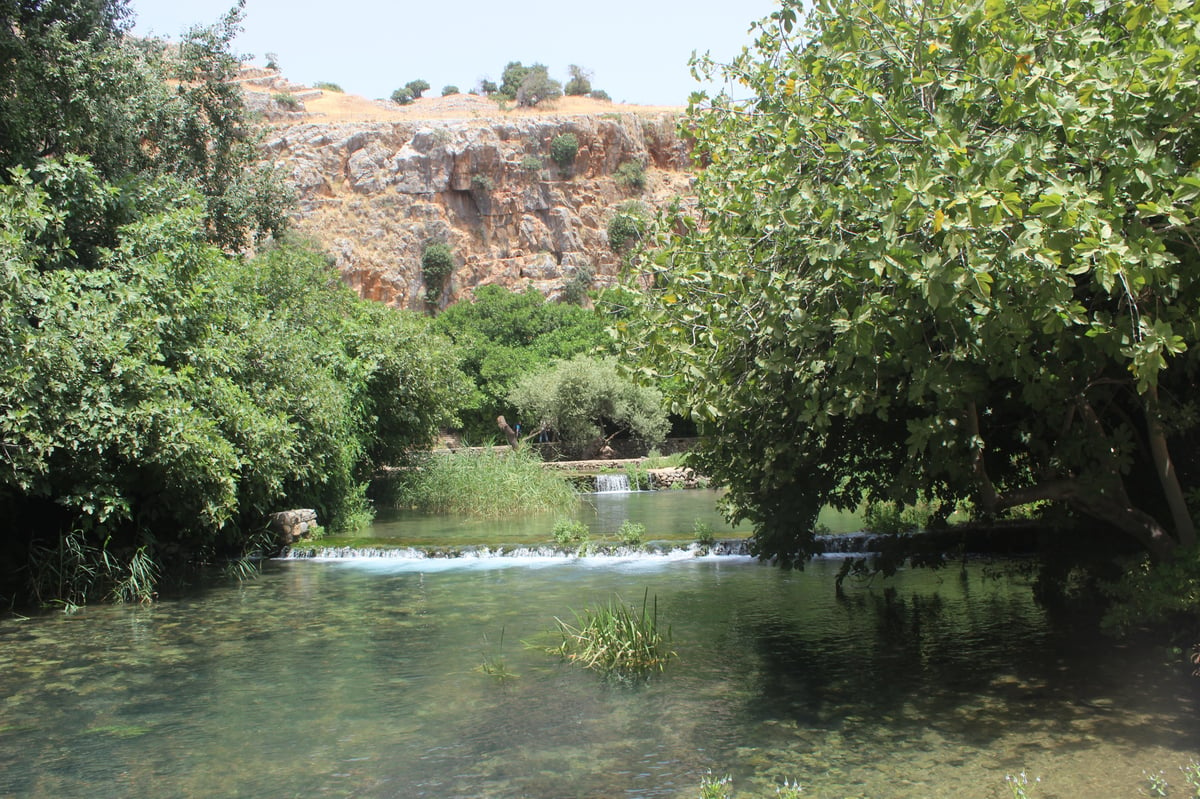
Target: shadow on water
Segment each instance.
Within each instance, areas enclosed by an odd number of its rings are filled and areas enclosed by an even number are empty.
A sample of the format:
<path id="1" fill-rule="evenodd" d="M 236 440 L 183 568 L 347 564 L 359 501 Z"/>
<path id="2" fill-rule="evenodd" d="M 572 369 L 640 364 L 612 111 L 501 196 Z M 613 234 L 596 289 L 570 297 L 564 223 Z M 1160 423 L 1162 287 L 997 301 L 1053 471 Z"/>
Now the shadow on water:
<path id="1" fill-rule="evenodd" d="M 479 797 L 694 797 L 705 770 L 733 774 L 740 797 L 774 795 L 772 784 L 798 778 L 817 797 L 999 797 L 1004 774 L 1026 768 L 1047 777 L 1052 799 L 1135 796 L 1143 768 L 1175 768 L 1200 747 L 1192 683 L 1163 668 L 1152 652 L 1058 625 L 1033 603 L 1027 584 L 988 577 L 974 564 L 966 573 L 903 572 L 891 581 L 832 590 L 837 562 L 817 561 L 803 572 L 786 572 L 741 558 L 700 558 L 681 561 L 472 562 L 429 573 L 419 561 L 275 562 L 259 580 L 140 608 L 93 608 L 78 616 L 1 623 L 0 795 L 17 797 L 232 796 Z M 656 597 L 680 658 L 664 674 L 638 686 L 613 685 L 545 653 L 554 618 L 617 595 L 634 602 L 647 590 Z M 512 679 L 498 680 L 479 668 L 483 662 L 502 663 Z"/>

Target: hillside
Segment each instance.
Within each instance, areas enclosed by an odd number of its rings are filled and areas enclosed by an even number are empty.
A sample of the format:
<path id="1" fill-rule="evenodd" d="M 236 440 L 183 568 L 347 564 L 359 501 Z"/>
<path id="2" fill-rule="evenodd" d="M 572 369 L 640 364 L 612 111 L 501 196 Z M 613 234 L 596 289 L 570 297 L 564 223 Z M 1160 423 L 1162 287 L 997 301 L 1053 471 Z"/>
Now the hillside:
<path id="1" fill-rule="evenodd" d="M 677 199 L 686 201 L 690 185 L 688 148 L 675 131 L 681 109 L 629 106 L 583 98 L 564 98 L 546 108 L 504 110 L 492 99 L 469 95 L 421 98 L 409 106 L 293 86 L 269 73 L 247 79 L 247 104 L 265 115 L 268 128 L 264 145 L 271 159 L 285 172 L 299 197 L 298 229 L 331 251 L 346 281 L 366 297 L 397 307 L 426 308 L 425 286 L 420 267 L 422 251 L 431 242 L 446 242 L 455 254 L 454 272 L 438 305 L 454 302 L 484 283 L 519 289 L 529 284 L 552 298 L 582 269 L 594 273 L 594 287 L 613 283 L 621 261 L 608 245 L 607 226 L 622 204 L 640 201 L 648 211 Z M 551 141 L 565 134 L 575 135 L 579 149 L 570 167 L 562 169 L 551 158 Z M 644 166 L 644 187 L 620 186 L 614 173 L 630 161 Z M 289 94 L 300 109 L 288 111 L 271 98 Z"/>

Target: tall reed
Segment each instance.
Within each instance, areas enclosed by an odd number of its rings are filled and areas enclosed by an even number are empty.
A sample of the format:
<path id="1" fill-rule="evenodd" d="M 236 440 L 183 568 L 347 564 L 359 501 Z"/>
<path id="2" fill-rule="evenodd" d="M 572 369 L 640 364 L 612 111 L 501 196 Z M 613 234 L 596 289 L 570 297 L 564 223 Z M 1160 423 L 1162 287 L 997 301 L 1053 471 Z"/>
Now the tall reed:
<path id="1" fill-rule="evenodd" d="M 607 677 L 628 680 L 645 677 L 654 671 L 662 671 L 676 653 L 670 649 L 671 636 L 670 627 L 663 633 L 658 626 L 657 597 L 650 601 L 647 589 L 640 609 L 623 603 L 619 597 L 612 597 L 607 604 L 575 614 L 575 624 L 570 624 L 559 618 L 555 619 L 562 643 L 549 651 L 587 668 L 599 671 Z"/>
<path id="2" fill-rule="evenodd" d="M 398 474 L 394 488 L 397 506 L 435 513 L 457 513 L 492 518 L 547 511 L 568 512 L 574 508 L 578 496 L 570 483 L 562 475 L 544 470 L 538 457 L 527 450 L 513 451 L 506 448 L 489 448 L 483 451 L 430 456 Z"/>

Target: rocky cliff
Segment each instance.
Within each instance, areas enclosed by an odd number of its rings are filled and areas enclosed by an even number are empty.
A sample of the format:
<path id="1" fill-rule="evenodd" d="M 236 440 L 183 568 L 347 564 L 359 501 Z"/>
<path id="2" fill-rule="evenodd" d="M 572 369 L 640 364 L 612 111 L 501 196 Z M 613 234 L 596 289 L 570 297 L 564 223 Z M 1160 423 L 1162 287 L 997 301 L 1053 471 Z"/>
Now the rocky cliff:
<path id="1" fill-rule="evenodd" d="M 612 283 L 621 262 L 607 244 L 607 226 L 619 206 L 634 199 L 652 208 L 689 195 L 688 148 L 676 133 L 677 115 L 622 112 L 578 116 L 493 117 L 340 123 L 328 120 L 275 124 L 264 143 L 269 155 L 289 176 L 301 200 L 297 228 L 331 250 L 347 282 L 364 296 L 397 307 L 426 308 L 420 256 L 429 242 L 447 242 L 455 253 L 455 269 L 440 305 L 459 299 L 478 285 L 495 283 L 518 289 L 530 284 L 552 298 L 582 268 L 594 272 L 596 286 Z M 579 144 L 573 163 L 564 170 L 551 159 L 551 141 L 570 132 Z M 628 161 L 645 166 L 645 187 L 641 190 L 621 185 L 614 173 Z"/>

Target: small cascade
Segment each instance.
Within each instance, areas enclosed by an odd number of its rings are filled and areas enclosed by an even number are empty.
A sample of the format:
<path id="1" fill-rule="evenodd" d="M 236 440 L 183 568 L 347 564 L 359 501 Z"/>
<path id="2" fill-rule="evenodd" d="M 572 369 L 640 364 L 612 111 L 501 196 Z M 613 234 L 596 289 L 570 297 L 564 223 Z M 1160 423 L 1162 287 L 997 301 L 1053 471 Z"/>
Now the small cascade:
<path id="1" fill-rule="evenodd" d="M 623 474 L 597 474 L 595 477 L 595 489 L 596 493 L 628 493 L 631 491 L 628 475 Z"/>

